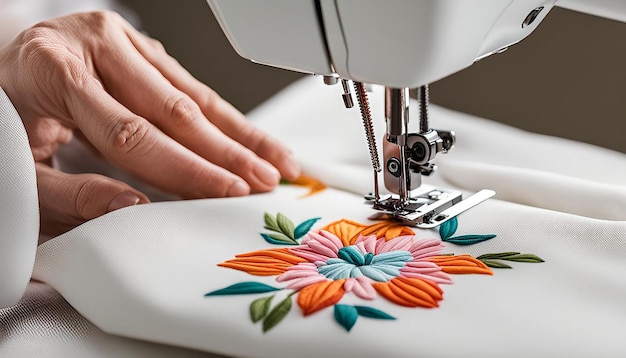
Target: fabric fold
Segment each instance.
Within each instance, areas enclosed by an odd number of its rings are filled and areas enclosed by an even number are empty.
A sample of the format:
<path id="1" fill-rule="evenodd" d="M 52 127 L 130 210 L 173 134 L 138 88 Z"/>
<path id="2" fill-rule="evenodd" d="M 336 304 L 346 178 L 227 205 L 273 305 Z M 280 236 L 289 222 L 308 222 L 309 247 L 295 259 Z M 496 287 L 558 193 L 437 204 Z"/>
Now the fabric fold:
<path id="1" fill-rule="evenodd" d="M 626 220 L 626 187 L 598 182 L 542 171 L 524 168 L 512 167 L 475 162 L 448 160 L 440 164 L 440 175 L 453 185 L 466 190 L 477 191 L 483 188 L 489 188 L 496 191 L 496 198 L 502 200 L 518 203 L 540 208 L 605 220 Z"/>

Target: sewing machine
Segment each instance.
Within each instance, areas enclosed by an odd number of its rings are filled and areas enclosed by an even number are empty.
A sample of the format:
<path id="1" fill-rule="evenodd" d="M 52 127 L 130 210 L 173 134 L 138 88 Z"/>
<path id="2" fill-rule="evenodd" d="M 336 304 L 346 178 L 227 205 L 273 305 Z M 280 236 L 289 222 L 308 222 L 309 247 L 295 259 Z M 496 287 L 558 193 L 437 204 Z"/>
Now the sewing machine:
<path id="1" fill-rule="evenodd" d="M 366 198 L 376 211 L 372 219 L 391 218 L 422 229 L 435 227 L 496 194 L 490 190 L 482 190 L 464 199 L 460 191 L 423 185 L 420 177 L 430 175 L 436 168 L 432 161 L 438 153 L 445 153 L 453 148 L 455 140 L 454 131 L 430 128 L 428 112 L 428 84 L 454 73 L 490 55 L 500 53 L 529 35 L 555 5 L 613 18 L 626 13 L 626 3 L 619 0 L 508 0 L 389 0 L 289 0 L 257 1 L 207 0 L 213 12 L 232 45 L 241 56 L 255 62 L 295 71 L 320 75 L 325 83 L 331 85 L 341 83 L 344 106 L 351 108 L 356 97 L 363 121 L 373 169 L 374 189 Z M 386 131 L 383 143 L 383 158 L 380 162 L 367 93 L 369 83 L 385 86 L 385 109 Z M 416 115 L 409 110 L 409 89 L 416 89 L 419 109 Z M 419 130 L 411 133 L 408 126 L 410 117 L 419 121 Z M 381 194 L 378 181 L 380 171 L 388 193 Z"/>

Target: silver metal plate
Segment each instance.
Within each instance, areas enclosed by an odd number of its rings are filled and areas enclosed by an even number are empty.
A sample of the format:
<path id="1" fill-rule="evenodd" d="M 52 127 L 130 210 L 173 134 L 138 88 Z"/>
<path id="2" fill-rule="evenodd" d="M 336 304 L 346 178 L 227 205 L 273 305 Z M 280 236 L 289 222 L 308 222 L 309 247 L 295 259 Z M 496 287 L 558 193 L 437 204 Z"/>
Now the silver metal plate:
<path id="1" fill-rule="evenodd" d="M 433 187 L 428 185 L 423 185 L 411 193 L 410 201 L 402 203 L 397 195 L 390 195 L 377 201 L 373 201 L 373 208 L 378 211 L 368 219 L 377 220 L 392 220 L 399 221 L 407 225 L 426 229 L 436 227 L 460 214 L 465 211 L 496 195 L 494 191 L 485 189 L 478 192 L 463 200 L 461 191 Z M 371 202 L 372 196 L 365 196 Z"/>

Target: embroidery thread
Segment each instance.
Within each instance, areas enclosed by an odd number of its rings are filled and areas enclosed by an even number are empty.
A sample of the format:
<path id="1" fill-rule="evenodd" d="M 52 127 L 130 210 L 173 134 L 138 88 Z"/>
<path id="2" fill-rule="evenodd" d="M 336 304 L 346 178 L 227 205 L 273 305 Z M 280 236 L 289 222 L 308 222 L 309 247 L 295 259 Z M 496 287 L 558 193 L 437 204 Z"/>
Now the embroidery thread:
<path id="1" fill-rule="evenodd" d="M 291 245 L 297 245 L 299 244 L 298 240 L 304 236 L 320 218 L 315 218 L 304 221 L 296 227 L 293 222 L 284 215 L 278 212 L 275 218 L 266 212 L 264 218 L 265 224 L 265 228 L 275 232 L 273 233 L 262 233 L 261 235 L 269 244 L 284 245 L 284 244 Z"/>
<path id="2" fill-rule="evenodd" d="M 519 252 L 504 252 L 500 253 L 494 253 L 484 254 L 475 258 L 481 261 L 490 268 L 498 268 L 511 269 L 514 267 L 502 262 L 502 260 L 527 263 L 540 263 L 545 262 L 543 259 L 536 255 L 532 254 L 523 254 Z M 478 243 L 495 238 L 496 234 L 478 235 L 465 235 L 452 237 L 458 228 L 458 221 L 456 217 L 440 225 L 439 232 L 442 241 L 460 245 L 469 245 Z"/>
<path id="3" fill-rule="evenodd" d="M 255 276 L 276 276 L 276 281 L 286 284 L 284 289 L 294 290 L 275 306 L 270 308 L 275 295 L 255 299 L 249 307 L 251 320 L 255 323 L 261 321 L 263 332 L 270 330 L 284 319 L 293 306 L 292 297 L 297 294 L 296 302 L 304 317 L 334 305 L 334 319 L 349 332 L 353 328 L 359 317 L 393 321 L 394 317 L 376 308 L 362 305 L 354 306 L 339 303 L 346 293 L 351 293 L 366 301 L 372 301 L 381 296 L 393 303 L 408 307 L 435 308 L 443 298 L 443 291 L 440 285 L 453 283 L 450 274 L 494 274 L 484 262 L 469 255 L 442 255 L 443 243 L 437 239 L 415 239 L 413 230 L 396 222 L 381 222 L 371 225 L 367 225 L 344 219 L 329 224 L 318 230 L 310 231 L 297 243 L 304 228 L 310 229 L 319 218 L 309 219 L 296 227 L 290 219 L 280 213 L 275 216 L 265 213 L 265 228 L 276 233 L 261 235 L 265 240 L 272 244 L 294 246 L 262 250 L 237 255 L 232 259 L 222 262 L 219 266 L 243 271 Z M 205 296 L 271 292 L 283 289 L 256 282 L 245 282 L 209 292 Z M 449 239 L 456 230 L 456 223 L 446 233 Z"/>

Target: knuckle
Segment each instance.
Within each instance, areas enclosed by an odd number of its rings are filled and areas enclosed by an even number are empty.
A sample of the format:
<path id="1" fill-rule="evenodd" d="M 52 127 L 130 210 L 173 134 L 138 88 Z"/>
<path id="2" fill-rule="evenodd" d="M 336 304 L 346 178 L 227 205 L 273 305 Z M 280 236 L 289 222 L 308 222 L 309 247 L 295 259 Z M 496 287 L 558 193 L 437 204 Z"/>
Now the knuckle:
<path id="1" fill-rule="evenodd" d="M 218 93 L 211 89 L 207 87 L 200 96 L 199 103 L 203 109 L 210 113 L 214 111 L 218 105 L 221 99 Z"/>
<path id="2" fill-rule="evenodd" d="M 137 118 L 128 119 L 123 121 L 113 121 L 113 124 L 107 136 L 108 140 L 107 141 L 109 148 L 114 154 L 121 154 L 128 157 L 140 157 L 144 152 L 149 143 L 147 138 L 150 130 L 150 124 L 147 122 L 137 117 Z M 144 148 L 143 152 L 140 148 Z"/>
<path id="3" fill-rule="evenodd" d="M 152 50 L 158 51 L 156 52 L 166 53 L 166 50 L 164 45 L 158 40 L 153 38 L 147 37 L 148 44 L 154 49 Z"/>
<path id="4" fill-rule="evenodd" d="M 60 52 L 56 50 L 54 45 L 50 39 L 52 37 L 52 33 L 49 28 L 39 25 L 23 31 L 20 39 L 21 45 L 19 59 L 27 64 L 37 65 L 56 60 L 60 57 Z"/>
<path id="5" fill-rule="evenodd" d="M 229 166 L 234 169 L 238 172 L 243 173 L 249 172 L 253 170 L 256 164 L 256 156 L 252 152 L 237 145 L 238 146 L 232 146 L 226 151 L 225 156 L 225 163 L 229 163 Z"/>
<path id="6" fill-rule="evenodd" d="M 78 174 L 79 181 L 78 186 L 75 190 L 75 212 L 82 221 L 92 219 L 104 213 L 98 211 L 98 202 L 95 194 L 97 193 L 99 188 L 107 185 L 106 180 L 98 175 L 94 174 Z"/>
<path id="7" fill-rule="evenodd" d="M 112 11 L 104 10 L 98 10 L 100 11 L 95 11 L 84 14 L 86 21 L 90 27 L 90 31 L 98 35 L 109 33 L 111 28 L 111 24 L 121 21 L 121 16 L 117 13 Z"/>
<path id="8" fill-rule="evenodd" d="M 259 129 L 253 126 L 249 125 L 244 128 L 240 128 L 240 132 L 242 132 L 244 136 L 246 142 L 246 146 L 252 151 L 257 152 L 262 149 L 266 146 L 272 145 L 270 138 L 263 132 Z"/>
<path id="9" fill-rule="evenodd" d="M 165 113 L 169 113 L 169 117 L 175 126 L 184 128 L 188 128 L 192 126 L 196 118 L 199 111 L 198 105 L 185 95 L 176 95 L 165 101 Z"/>
<path id="10" fill-rule="evenodd" d="M 22 44 L 19 55 L 19 60 L 23 66 L 33 72 L 36 77 L 48 83 L 54 83 L 64 88 L 82 88 L 88 84 L 93 79 L 87 70 L 84 64 L 71 54 L 63 44 L 53 41 L 55 35 L 53 29 L 43 23 L 22 32 Z M 56 95 L 60 95 L 65 91 L 61 90 Z"/>

